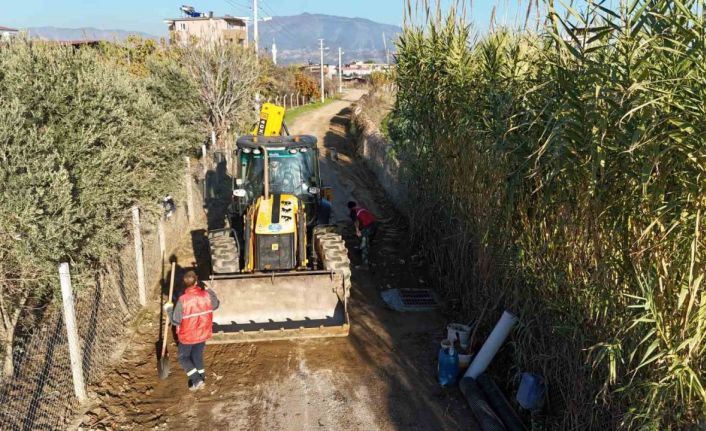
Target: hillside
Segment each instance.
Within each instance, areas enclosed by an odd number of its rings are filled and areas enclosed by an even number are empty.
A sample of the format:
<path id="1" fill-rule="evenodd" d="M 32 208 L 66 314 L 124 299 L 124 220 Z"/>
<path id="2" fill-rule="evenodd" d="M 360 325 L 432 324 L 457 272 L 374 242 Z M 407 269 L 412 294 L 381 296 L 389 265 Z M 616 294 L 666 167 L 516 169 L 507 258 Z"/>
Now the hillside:
<path id="1" fill-rule="evenodd" d="M 383 40 L 384 33 L 390 53 L 395 51 L 394 41 L 402 29 L 397 26 L 379 23 L 366 19 L 304 13 L 300 15 L 290 16 L 274 16 L 271 21 L 262 22 L 259 27 L 261 47 L 269 52 L 273 40 L 277 41 L 278 59 L 283 63 L 319 61 L 319 38 L 325 38 L 324 45 L 330 48 L 325 58 L 327 62 L 338 62 L 338 46 L 345 51 L 344 61 L 373 59 L 381 62 L 385 59 Z"/>
<path id="2" fill-rule="evenodd" d="M 383 33 L 391 54 L 395 51 L 395 41 L 402 28 L 397 26 L 379 23 L 367 19 L 305 13 L 300 15 L 290 16 L 274 16 L 271 20 L 259 23 L 260 49 L 270 53 L 272 42 L 276 40 L 279 63 L 303 63 L 319 61 L 319 38 L 325 38 L 325 46 L 330 48 L 326 54 L 324 61 L 334 63 L 338 61 L 338 47 L 342 48 L 345 54 L 343 59 L 346 63 L 355 60 L 374 60 L 382 62 L 385 58 L 383 39 Z M 157 40 L 158 36 L 136 31 L 128 31 L 119 29 L 75 28 L 43 27 L 26 28 L 32 38 L 51 40 L 95 40 L 124 41 L 130 34 Z M 250 26 L 250 36 L 252 39 L 252 26 Z"/>
<path id="3" fill-rule="evenodd" d="M 48 27 L 33 27 L 22 29 L 29 33 L 30 37 L 39 39 L 50 40 L 59 40 L 63 41 L 70 40 L 95 40 L 118 41 L 123 41 L 130 35 L 136 35 L 144 38 L 153 39 L 157 39 L 157 37 L 143 32 L 122 30 L 118 29 L 99 29 L 90 27 L 78 28 L 65 28 L 46 26 Z"/>

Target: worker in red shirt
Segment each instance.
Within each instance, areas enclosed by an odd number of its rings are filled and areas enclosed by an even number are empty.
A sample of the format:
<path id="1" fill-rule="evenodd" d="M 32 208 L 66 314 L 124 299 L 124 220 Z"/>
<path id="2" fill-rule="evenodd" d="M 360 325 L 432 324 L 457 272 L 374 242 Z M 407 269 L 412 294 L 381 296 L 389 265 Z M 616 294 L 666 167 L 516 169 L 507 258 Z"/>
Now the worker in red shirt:
<path id="1" fill-rule="evenodd" d="M 350 216 L 356 229 L 356 235 L 361 239 L 360 246 L 361 253 L 362 255 L 363 267 L 367 268 L 369 264 L 369 256 L 371 241 L 372 241 L 377 230 L 377 225 L 375 216 L 368 210 L 360 206 L 355 201 L 349 201 L 347 205 L 350 211 Z"/>
<path id="2" fill-rule="evenodd" d="M 193 391 L 205 388 L 205 370 L 203 356 L 206 341 L 212 337 L 212 319 L 213 311 L 219 307 L 219 301 L 214 292 L 199 286 L 197 275 L 194 271 L 188 271 L 183 278 L 185 289 L 183 294 L 179 297 L 175 308 L 171 302 L 164 305 L 171 322 L 176 328 L 177 337 L 179 342 L 178 351 L 178 359 L 180 364 L 185 371 L 189 380 L 189 388 Z"/>

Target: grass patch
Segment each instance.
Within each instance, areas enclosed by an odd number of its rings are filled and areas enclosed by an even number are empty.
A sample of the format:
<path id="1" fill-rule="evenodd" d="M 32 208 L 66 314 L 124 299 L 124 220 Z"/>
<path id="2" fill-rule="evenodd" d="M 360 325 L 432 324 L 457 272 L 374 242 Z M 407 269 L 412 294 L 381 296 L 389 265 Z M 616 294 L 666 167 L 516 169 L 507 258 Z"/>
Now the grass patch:
<path id="1" fill-rule="evenodd" d="M 301 115 L 315 110 L 325 106 L 333 102 L 333 101 L 340 100 L 340 96 L 337 96 L 328 98 L 323 102 L 318 102 L 310 104 L 300 106 L 287 110 L 285 114 L 285 122 L 288 124 L 292 124 L 295 119 Z"/>

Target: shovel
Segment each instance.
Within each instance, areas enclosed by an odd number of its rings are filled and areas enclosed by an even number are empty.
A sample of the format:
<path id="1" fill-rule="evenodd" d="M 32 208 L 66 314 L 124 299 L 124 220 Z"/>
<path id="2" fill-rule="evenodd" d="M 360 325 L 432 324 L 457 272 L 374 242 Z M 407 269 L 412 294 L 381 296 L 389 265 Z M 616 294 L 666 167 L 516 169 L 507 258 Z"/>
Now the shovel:
<path id="1" fill-rule="evenodd" d="M 167 350 L 167 343 L 170 319 L 168 315 L 165 315 L 165 319 L 163 332 L 161 352 L 158 363 L 158 371 L 160 379 L 165 379 L 169 376 L 170 370 L 170 365 Z M 172 300 L 174 284 L 176 262 L 172 262 L 171 267 L 170 282 L 168 302 Z"/>

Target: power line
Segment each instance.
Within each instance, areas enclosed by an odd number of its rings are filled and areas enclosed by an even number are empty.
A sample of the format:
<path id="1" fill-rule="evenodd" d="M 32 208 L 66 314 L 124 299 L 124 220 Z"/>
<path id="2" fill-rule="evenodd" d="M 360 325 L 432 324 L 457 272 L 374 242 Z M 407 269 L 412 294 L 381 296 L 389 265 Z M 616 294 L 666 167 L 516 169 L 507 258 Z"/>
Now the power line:
<path id="1" fill-rule="evenodd" d="M 246 12 L 242 14 L 246 15 L 249 15 L 249 12 L 250 8 L 249 8 L 237 3 L 236 4 L 234 0 L 225 0 L 225 2 L 229 4 L 231 6 L 236 9 L 240 9 L 246 11 Z"/>
<path id="2" fill-rule="evenodd" d="M 280 23 L 275 23 L 274 21 L 274 17 L 278 16 L 277 12 L 269 5 L 264 1 L 266 0 L 261 0 L 261 10 L 266 14 L 273 17 L 272 25 L 276 26 L 278 32 L 285 33 L 289 37 L 293 39 L 297 37 L 284 25 Z"/>
<path id="3" fill-rule="evenodd" d="M 277 31 L 292 39 L 293 40 L 297 40 L 298 36 L 293 33 L 285 24 L 281 23 L 277 23 L 273 22 L 273 25 L 277 27 Z M 269 14 L 275 16 L 279 15 L 274 11 L 272 6 L 267 3 L 267 0 L 260 0 L 262 5 Z M 306 49 L 305 46 L 301 48 Z"/>

